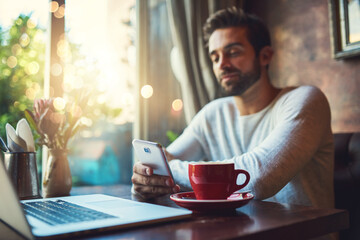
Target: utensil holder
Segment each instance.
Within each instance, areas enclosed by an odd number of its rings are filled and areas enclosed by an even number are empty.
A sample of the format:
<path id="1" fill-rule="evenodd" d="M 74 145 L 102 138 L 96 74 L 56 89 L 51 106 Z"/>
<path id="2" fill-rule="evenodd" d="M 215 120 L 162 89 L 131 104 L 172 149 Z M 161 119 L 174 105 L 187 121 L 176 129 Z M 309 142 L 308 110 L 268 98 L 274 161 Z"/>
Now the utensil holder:
<path id="1" fill-rule="evenodd" d="M 39 187 L 39 183 L 37 170 L 36 157 L 36 152 L 4 152 L 4 160 L 5 166 L 13 183 L 15 189 L 17 193 L 19 198 L 22 200 L 26 199 L 30 199 L 41 198 Z"/>

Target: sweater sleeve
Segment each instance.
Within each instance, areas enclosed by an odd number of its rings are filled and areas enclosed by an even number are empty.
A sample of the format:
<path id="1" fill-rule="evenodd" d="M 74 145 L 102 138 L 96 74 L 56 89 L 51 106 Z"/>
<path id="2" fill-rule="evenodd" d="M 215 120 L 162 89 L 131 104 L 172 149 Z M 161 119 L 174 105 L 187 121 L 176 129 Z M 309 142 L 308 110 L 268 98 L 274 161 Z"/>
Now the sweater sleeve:
<path id="1" fill-rule="evenodd" d="M 191 162 L 202 160 L 204 159 L 205 155 L 201 145 L 199 141 L 189 128 L 185 130 L 172 144 L 167 147 L 167 151 L 173 155 L 176 159 L 170 161 L 169 163 L 175 182 L 181 186 L 181 191 L 191 190 L 191 185 L 188 176 L 188 164 Z"/>

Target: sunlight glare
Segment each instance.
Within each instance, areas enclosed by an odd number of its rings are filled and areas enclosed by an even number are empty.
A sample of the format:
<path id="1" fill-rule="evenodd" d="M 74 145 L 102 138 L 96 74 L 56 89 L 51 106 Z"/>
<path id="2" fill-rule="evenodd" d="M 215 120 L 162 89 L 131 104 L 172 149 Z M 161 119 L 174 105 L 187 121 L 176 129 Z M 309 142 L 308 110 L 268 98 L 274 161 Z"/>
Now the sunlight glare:
<path id="1" fill-rule="evenodd" d="M 73 86 L 72 82 L 65 82 L 64 80 L 63 87 L 64 91 L 68 93 L 72 91 L 73 90 Z"/>
<path id="2" fill-rule="evenodd" d="M 106 101 L 106 95 L 105 94 L 101 94 L 97 99 L 97 103 L 102 104 L 104 104 Z"/>
<path id="3" fill-rule="evenodd" d="M 122 95 L 121 100 L 121 102 L 123 106 L 130 106 L 134 104 L 134 97 L 132 93 L 130 92 L 126 92 Z"/>
<path id="4" fill-rule="evenodd" d="M 84 85 L 84 81 L 83 78 L 77 78 L 73 84 L 73 86 L 75 89 L 79 89 L 83 88 L 85 84 Z"/>
<path id="5" fill-rule="evenodd" d="M 36 31 L 36 33 L 33 39 L 36 43 L 37 42 L 41 43 L 45 42 L 45 35 L 43 31 L 39 29 Z"/>
<path id="6" fill-rule="evenodd" d="M 128 54 L 127 58 L 128 57 L 129 64 L 134 67 L 136 64 L 136 47 L 132 45 L 130 46 L 129 46 L 127 50 L 128 50 L 127 54 Z"/>

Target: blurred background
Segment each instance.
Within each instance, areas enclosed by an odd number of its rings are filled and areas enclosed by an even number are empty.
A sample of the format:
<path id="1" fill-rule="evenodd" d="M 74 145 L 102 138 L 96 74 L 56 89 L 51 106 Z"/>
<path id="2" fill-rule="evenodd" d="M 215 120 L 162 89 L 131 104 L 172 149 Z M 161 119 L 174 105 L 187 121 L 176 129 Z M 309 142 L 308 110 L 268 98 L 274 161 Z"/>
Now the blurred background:
<path id="1" fill-rule="evenodd" d="M 167 18 L 165 1 L 151 1 L 145 5 L 154 21 L 151 39 L 161 46 L 151 61 L 152 75 L 147 78 L 154 80 L 140 83 L 137 79 L 137 23 L 136 0 L 78 0 L 74 1 L 22 0 L 7 1 L 0 0 L 0 130 L 1 136 L 5 139 L 5 124 L 9 123 L 15 127 L 17 121 L 23 117 L 25 108 L 32 110 L 34 99 L 48 97 L 60 97 L 67 101 L 73 101 L 79 92 L 86 90 L 91 92 L 87 109 L 83 109 L 81 121 L 85 128 L 70 140 L 68 157 L 73 178 L 73 185 L 104 185 L 122 183 L 130 183 L 133 159 L 131 142 L 134 136 L 134 121 L 138 115 L 137 106 L 146 104 L 148 108 L 153 106 L 153 119 L 146 118 L 153 124 L 146 127 L 153 129 L 145 138 L 167 145 L 181 132 L 185 125 L 179 86 L 172 73 L 169 59 L 172 46 L 168 21 L 159 21 Z M 38 165 L 40 176 L 42 171 L 41 157 L 42 149 L 38 147 Z M 159 80 L 159 71 L 166 74 L 167 79 Z"/>

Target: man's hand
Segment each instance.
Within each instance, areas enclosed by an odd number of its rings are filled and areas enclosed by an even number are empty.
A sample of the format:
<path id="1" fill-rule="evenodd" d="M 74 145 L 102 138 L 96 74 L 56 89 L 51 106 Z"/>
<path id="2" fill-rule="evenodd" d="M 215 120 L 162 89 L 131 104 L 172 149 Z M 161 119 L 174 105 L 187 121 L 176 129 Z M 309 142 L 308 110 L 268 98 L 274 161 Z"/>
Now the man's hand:
<path id="1" fill-rule="evenodd" d="M 162 176 L 153 174 L 153 169 L 138 162 L 134 165 L 133 169 L 133 173 L 132 180 L 134 190 L 137 194 L 146 199 L 156 197 L 167 194 L 179 192 L 181 188 L 177 185 L 175 185 L 171 178 L 167 176 Z"/>
<path id="2" fill-rule="evenodd" d="M 168 152 L 165 147 L 163 147 L 163 151 L 167 159 L 167 161 L 171 161 L 171 160 L 175 159 L 175 156 Z"/>

